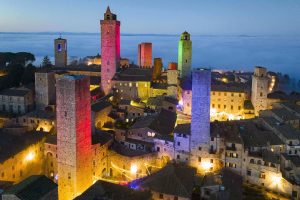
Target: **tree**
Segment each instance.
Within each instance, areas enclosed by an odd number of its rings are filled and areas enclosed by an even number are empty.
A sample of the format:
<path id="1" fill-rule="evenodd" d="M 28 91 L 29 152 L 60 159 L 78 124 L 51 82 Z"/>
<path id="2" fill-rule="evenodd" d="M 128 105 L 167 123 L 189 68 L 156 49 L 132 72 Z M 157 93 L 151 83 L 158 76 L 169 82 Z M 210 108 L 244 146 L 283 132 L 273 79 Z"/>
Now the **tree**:
<path id="1" fill-rule="evenodd" d="M 11 87 L 16 87 L 20 86 L 20 85 L 24 71 L 24 66 L 21 64 L 13 64 L 8 66 L 8 74 L 7 78 L 8 86 Z"/>
<path id="2" fill-rule="evenodd" d="M 35 79 L 35 77 L 36 67 L 34 65 L 30 64 L 28 64 L 24 71 L 22 78 L 22 84 L 25 85 L 30 83 L 34 83 Z"/>
<path id="3" fill-rule="evenodd" d="M 45 56 L 43 59 L 42 63 L 42 67 L 51 67 L 52 65 L 52 64 L 48 56 Z"/>

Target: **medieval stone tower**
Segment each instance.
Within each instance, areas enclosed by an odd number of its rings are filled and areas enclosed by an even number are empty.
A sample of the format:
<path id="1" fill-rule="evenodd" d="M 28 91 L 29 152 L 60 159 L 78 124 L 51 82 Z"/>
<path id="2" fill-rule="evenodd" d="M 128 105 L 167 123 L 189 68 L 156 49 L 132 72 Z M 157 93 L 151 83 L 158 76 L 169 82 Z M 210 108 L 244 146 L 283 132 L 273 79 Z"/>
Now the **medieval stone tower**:
<path id="1" fill-rule="evenodd" d="M 142 68 L 152 68 L 152 43 L 142 43 L 138 45 L 138 60 L 137 65 Z"/>
<path id="2" fill-rule="evenodd" d="M 56 91 L 57 95 L 57 139 L 58 181 L 58 190 L 59 200 L 71 200 L 83 192 L 92 185 L 92 173 L 91 131 L 91 114 L 90 93 L 89 88 L 90 82 L 88 77 L 82 76 L 64 76 L 57 79 L 57 87 Z"/>
<path id="3" fill-rule="evenodd" d="M 101 20 L 101 55 L 102 59 L 101 70 L 101 86 L 104 93 L 107 94 L 110 92 L 111 88 L 111 81 L 117 70 L 119 66 L 120 62 L 120 21 L 117 21 L 117 16 L 111 12 L 109 7 L 108 7 L 106 12 L 104 15 L 104 20 Z"/>
<path id="4" fill-rule="evenodd" d="M 167 92 L 168 96 L 171 96 L 175 98 L 178 98 L 178 79 L 179 73 L 177 67 L 177 63 L 171 62 L 170 64 L 169 62 L 167 73 L 167 79 L 168 87 Z"/>
<path id="5" fill-rule="evenodd" d="M 192 107 L 191 130 L 191 142 L 190 146 L 191 150 L 191 164 L 197 163 L 199 157 L 208 157 L 210 136 L 210 103 L 211 81 L 211 70 L 207 69 L 194 69 L 192 76 Z"/>
<path id="6" fill-rule="evenodd" d="M 162 58 L 154 58 L 154 62 L 153 73 L 153 80 L 155 80 L 161 75 L 163 68 Z"/>
<path id="7" fill-rule="evenodd" d="M 43 110 L 48 106 L 52 104 L 53 105 L 54 105 L 56 97 L 55 84 L 55 72 L 41 71 L 35 73 L 35 96 L 36 108 L 39 110 Z"/>
<path id="8" fill-rule="evenodd" d="M 54 40 L 55 62 L 55 66 L 58 67 L 66 67 L 67 65 L 67 55 L 68 57 L 67 50 L 67 40 L 60 37 L 60 38 Z"/>
<path id="9" fill-rule="evenodd" d="M 178 51 L 178 69 L 180 72 L 180 77 L 183 78 L 191 78 L 191 71 L 192 53 L 192 42 L 190 39 L 190 35 L 188 32 L 184 32 L 183 34 L 182 32 L 181 38 L 179 42 Z"/>
<path id="10" fill-rule="evenodd" d="M 263 67 L 255 67 L 253 76 L 252 77 L 252 85 L 251 100 L 254 107 L 255 112 L 255 116 L 259 114 L 259 111 L 267 109 L 267 104 L 268 86 L 268 82 L 269 80 L 267 76 L 267 69 Z"/>

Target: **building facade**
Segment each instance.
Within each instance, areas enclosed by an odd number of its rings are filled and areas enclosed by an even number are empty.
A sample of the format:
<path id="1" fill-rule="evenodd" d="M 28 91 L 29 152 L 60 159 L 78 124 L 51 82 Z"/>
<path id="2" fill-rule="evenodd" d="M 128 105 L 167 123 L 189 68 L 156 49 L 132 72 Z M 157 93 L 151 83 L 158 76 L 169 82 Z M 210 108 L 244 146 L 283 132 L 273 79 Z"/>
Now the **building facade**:
<path id="1" fill-rule="evenodd" d="M 33 92 L 29 89 L 25 88 L 9 88 L 11 89 L 4 90 L 0 92 L 0 111 L 5 112 L 3 113 L 20 114 L 24 114 L 32 110 L 34 106 Z"/>

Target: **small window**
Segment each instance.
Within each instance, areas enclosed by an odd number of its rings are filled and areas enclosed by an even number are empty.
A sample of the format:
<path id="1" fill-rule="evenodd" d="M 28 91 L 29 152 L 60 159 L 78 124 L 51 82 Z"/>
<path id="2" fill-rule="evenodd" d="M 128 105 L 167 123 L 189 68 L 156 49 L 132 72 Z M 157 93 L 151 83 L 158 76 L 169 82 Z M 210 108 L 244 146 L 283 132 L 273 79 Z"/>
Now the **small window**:
<path id="1" fill-rule="evenodd" d="M 159 199 L 163 199 L 163 194 L 160 193 L 159 195 Z"/>
<path id="2" fill-rule="evenodd" d="M 247 170 L 247 176 L 251 176 L 251 170 Z"/>

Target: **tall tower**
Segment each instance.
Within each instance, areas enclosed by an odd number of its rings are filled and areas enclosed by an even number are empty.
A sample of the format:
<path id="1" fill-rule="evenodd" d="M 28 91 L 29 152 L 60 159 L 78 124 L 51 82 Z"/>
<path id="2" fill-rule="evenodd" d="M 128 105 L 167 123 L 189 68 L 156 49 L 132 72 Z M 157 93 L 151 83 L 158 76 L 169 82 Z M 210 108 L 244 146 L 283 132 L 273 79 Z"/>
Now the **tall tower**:
<path id="1" fill-rule="evenodd" d="M 172 62 L 168 64 L 167 77 L 168 88 L 167 90 L 168 96 L 171 96 L 177 99 L 178 97 L 178 77 L 179 73 L 177 67 L 177 63 Z"/>
<path id="2" fill-rule="evenodd" d="M 60 38 L 54 40 L 55 62 L 55 66 L 58 67 L 66 67 L 67 65 L 67 40 L 60 37 Z"/>
<path id="3" fill-rule="evenodd" d="M 142 43 L 138 45 L 138 63 L 137 63 L 139 67 L 144 68 L 152 68 L 152 43 Z"/>
<path id="4" fill-rule="evenodd" d="M 40 72 L 36 72 L 35 75 L 35 96 L 36 106 L 38 110 L 43 110 L 48 106 L 55 103 L 56 94 L 55 87 L 55 74 L 54 72 L 42 71 Z"/>
<path id="5" fill-rule="evenodd" d="M 191 76 L 191 71 L 192 53 L 192 42 L 190 39 L 190 35 L 188 32 L 184 32 L 183 34 L 182 32 L 181 38 L 179 42 L 178 51 L 178 69 L 180 72 L 180 77 L 183 78 L 190 78 Z"/>
<path id="6" fill-rule="evenodd" d="M 58 166 L 58 192 L 60 200 L 69 200 L 73 199 L 92 185 L 92 180 L 91 135 L 91 115 L 90 92 L 89 90 L 90 82 L 89 78 L 84 76 L 64 76 L 57 79 L 57 86 L 56 90 L 57 96 L 57 144 Z"/>
<path id="7" fill-rule="evenodd" d="M 153 80 L 155 80 L 161 75 L 163 67 L 162 58 L 154 58 L 154 62 L 153 75 Z"/>
<path id="8" fill-rule="evenodd" d="M 104 93 L 107 94 L 110 92 L 111 88 L 111 81 L 117 70 L 119 66 L 120 60 L 120 25 L 121 25 L 120 21 L 117 21 L 117 16 L 111 12 L 109 7 L 108 7 L 106 12 L 104 15 L 104 20 L 101 20 L 101 55 L 102 59 L 101 70 L 101 86 Z"/>
<path id="9" fill-rule="evenodd" d="M 192 157 L 191 161 L 194 163 L 196 162 L 198 157 L 207 157 L 209 152 L 210 130 L 210 103 L 211 81 L 211 70 L 207 69 L 194 69 L 192 76 L 192 107 L 191 130 L 191 143 L 190 145 Z"/>
<path id="10" fill-rule="evenodd" d="M 253 76 L 252 77 L 252 85 L 251 100 L 254 107 L 255 113 L 255 115 L 259 115 L 259 111 L 267 109 L 267 104 L 268 86 L 268 82 L 269 80 L 267 76 L 267 69 L 263 67 L 255 67 Z"/>

